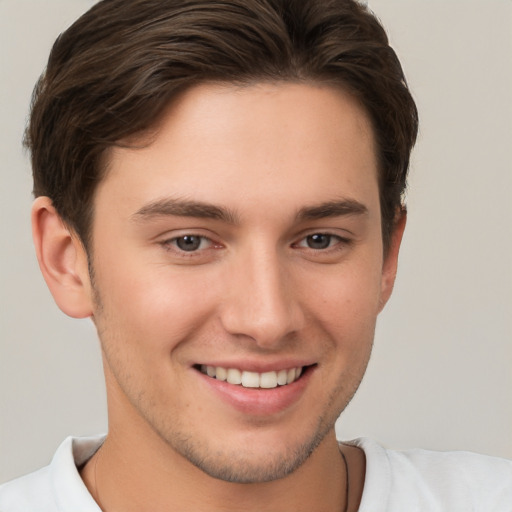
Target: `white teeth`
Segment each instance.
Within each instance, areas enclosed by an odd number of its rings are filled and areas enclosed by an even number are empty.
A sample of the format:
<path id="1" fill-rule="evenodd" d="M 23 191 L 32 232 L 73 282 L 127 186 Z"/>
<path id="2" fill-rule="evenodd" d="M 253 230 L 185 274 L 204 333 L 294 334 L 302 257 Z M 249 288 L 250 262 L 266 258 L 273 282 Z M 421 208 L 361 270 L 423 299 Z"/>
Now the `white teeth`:
<path id="1" fill-rule="evenodd" d="M 241 383 L 243 387 L 252 388 L 256 388 L 260 387 L 260 378 L 259 374 L 255 372 L 243 371 L 242 374 L 242 381 Z"/>
<path id="2" fill-rule="evenodd" d="M 242 384 L 242 376 L 241 372 L 237 369 L 228 369 L 227 372 L 227 379 L 226 379 L 228 383 L 237 385 Z"/>
<path id="3" fill-rule="evenodd" d="M 226 381 L 230 384 L 237 385 L 241 385 L 247 388 L 257 388 L 270 389 L 286 385 L 292 383 L 300 377 L 303 371 L 302 367 L 266 372 L 262 373 L 247 371 L 243 371 L 233 368 L 216 367 L 208 365 L 201 365 L 200 369 L 202 373 L 222 381 Z"/>
<path id="4" fill-rule="evenodd" d="M 277 372 L 274 371 L 270 372 L 262 373 L 260 377 L 260 387 L 262 388 L 269 389 L 277 387 L 278 382 L 277 381 Z"/>
<path id="5" fill-rule="evenodd" d="M 280 385 L 286 385 L 287 383 L 287 377 L 288 371 L 286 370 L 280 370 L 277 374 L 277 384 Z"/>
<path id="6" fill-rule="evenodd" d="M 289 384 L 295 380 L 296 375 L 296 371 L 293 367 L 292 369 L 289 369 L 287 373 L 287 384 Z"/>
<path id="7" fill-rule="evenodd" d="M 227 377 L 227 371 L 226 369 L 221 367 L 217 367 L 216 370 L 216 377 L 217 379 L 222 381 L 226 381 Z"/>

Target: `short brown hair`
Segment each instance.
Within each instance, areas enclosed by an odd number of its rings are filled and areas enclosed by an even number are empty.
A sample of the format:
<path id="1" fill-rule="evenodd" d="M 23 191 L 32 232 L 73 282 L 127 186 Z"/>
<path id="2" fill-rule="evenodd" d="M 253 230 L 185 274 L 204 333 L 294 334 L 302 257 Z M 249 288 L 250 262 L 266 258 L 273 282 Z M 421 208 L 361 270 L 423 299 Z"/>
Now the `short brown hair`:
<path id="1" fill-rule="evenodd" d="M 387 247 L 406 184 L 410 153 L 416 138 L 418 126 L 417 110 L 408 88 L 399 62 L 380 23 L 368 9 L 355 0 L 103 0 L 95 5 L 56 40 L 46 68 L 34 91 L 30 123 L 24 141 L 31 151 L 35 194 L 49 196 L 62 219 L 76 232 L 87 248 L 92 221 L 94 192 L 104 173 L 101 158 L 106 149 L 151 127 L 178 91 L 205 81 L 217 81 L 244 84 L 266 81 L 300 81 L 329 84 L 350 91 L 364 106 L 372 121 L 377 144 L 383 240 Z"/>

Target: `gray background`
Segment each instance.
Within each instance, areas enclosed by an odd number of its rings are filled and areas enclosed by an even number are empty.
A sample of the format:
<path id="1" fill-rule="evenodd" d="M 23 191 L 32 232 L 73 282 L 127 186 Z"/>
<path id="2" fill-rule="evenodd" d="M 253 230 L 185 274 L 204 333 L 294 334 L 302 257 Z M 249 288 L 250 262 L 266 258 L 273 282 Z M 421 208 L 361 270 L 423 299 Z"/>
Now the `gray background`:
<path id="1" fill-rule="evenodd" d="M 401 58 L 421 113 L 421 134 L 414 157 L 408 197 L 409 219 L 394 296 L 380 319 L 374 353 L 363 386 L 337 425 L 340 438 L 371 436 L 393 448 L 465 449 L 512 458 L 512 163 L 512 2 L 508 0 L 370 0 L 370 6 L 379 14 Z M 67 319 L 55 306 L 38 271 L 32 247 L 29 222 L 31 180 L 28 161 L 20 146 L 31 91 L 57 34 L 94 2 L 83 0 L 0 0 L 0 153 L 1 157 L 0 218 L 0 482 L 46 464 L 64 436 L 94 434 L 106 430 L 106 408 L 100 359 L 95 333 L 90 322 Z"/>

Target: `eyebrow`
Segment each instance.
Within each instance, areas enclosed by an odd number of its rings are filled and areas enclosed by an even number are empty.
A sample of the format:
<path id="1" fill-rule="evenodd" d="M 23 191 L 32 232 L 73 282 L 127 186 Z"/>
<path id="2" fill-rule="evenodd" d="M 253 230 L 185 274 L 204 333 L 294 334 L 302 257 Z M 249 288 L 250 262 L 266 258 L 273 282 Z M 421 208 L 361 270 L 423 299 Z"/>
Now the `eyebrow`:
<path id="1" fill-rule="evenodd" d="M 368 208 L 363 204 L 357 201 L 350 199 L 342 199 L 344 200 L 332 201 L 300 209 L 297 215 L 297 219 L 300 221 L 309 220 L 320 220 L 324 218 L 357 215 L 368 215 Z"/>
<path id="2" fill-rule="evenodd" d="M 239 224 L 239 217 L 234 211 L 208 203 L 182 199 L 165 198 L 147 204 L 140 208 L 132 217 L 136 221 L 146 222 L 158 217 L 172 216 L 185 217 L 190 217 L 217 220 L 231 224 Z M 301 221 L 320 220 L 324 218 L 355 215 L 366 215 L 368 211 L 367 207 L 360 202 L 350 199 L 342 199 L 344 200 L 331 201 L 307 207 L 301 208 L 298 212 L 296 216 L 297 221 Z"/>
<path id="3" fill-rule="evenodd" d="M 148 221 L 158 217 L 173 216 L 186 217 L 190 217 L 219 220 L 227 223 L 234 224 L 238 223 L 238 217 L 233 211 L 207 203 L 181 199 L 165 198 L 149 203 L 138 210 L 132 217 L 135 221 Z"/>

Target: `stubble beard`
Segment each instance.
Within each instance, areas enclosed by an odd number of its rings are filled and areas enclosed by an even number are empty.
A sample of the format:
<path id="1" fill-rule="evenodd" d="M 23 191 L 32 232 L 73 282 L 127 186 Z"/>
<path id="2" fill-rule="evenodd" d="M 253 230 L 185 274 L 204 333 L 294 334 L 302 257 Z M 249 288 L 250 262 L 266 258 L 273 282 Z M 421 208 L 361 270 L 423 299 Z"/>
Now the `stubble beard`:
<path id="1" fill-rule="evenodd" d="M 334 430 L 336 421 L 353 397 L 362 379 L 362 374 L 348 389 L 342 384 L 332 391 L 326 402 L 324 409 L 325 413 L 313 424 L 307 424 L 307 429 L 312 433 L 307 433 L 292 446 L 287 446 L 274 453 L 268 451 L 266 446 L 250 447 L 265 455 L 258 457 L 251 456 L 251 449 L 247 453 L 242 450 L 231 450 L 236 453 L 226 452 L 214 453 L 211 447 L 202 445 L 198 440 L 175 432 L 159 433 L 160 437 L 175 451 L 199 469 L 211 477 L 222 481 L 242 484 L 270 482 L 284 478 L 298 470 L 308 459 L 329 434 L 335 435 Z"/>
<path id="2" fill-rule="evenodd" d="M 204 473 L 211 477 L 226 482 L 244 484 L 269 482 L 285 478 L 300 468 L 309 458 L 327 436 L 334 433 L 335 422 L 353 397 L 360 383 L 360 378 L 350 389 L 340 386 L 333 391 L 326 401 L 325 412 L 315 423 L 308 423 L 301 439 L 296 440 L 293 445 L 284 446 L 277 451 L 272 451 L 266 446 L 233 447 L 229 450 L 218 449 L 207 440 L 203 440 L 184 434 L 187 430 L 184 426 L 165 418 L 150 417 L 141 410 L 140 403 L 137 408 L 157 435 L 175 452 Z M 339 397 L 344 397 L 341 403 Z M 172 423 L 173 429 L 169 428 Z"/>
<path id="3" fill-rule="evenodd" d="M 178 418 L 161 412 L 167 410 L 166 406 L 158 407 L 148 394 L 138 392 L 130 386 L 130 377 L 122 376 L 122 370 L 109 350 L 103 347 L 103 355 L 113 376 L 122 392 L 153 433 L 173 452 L 212 478 L 226 482 L 244 484 L 270 482 L 285 478 L 300 468 L 309 458 L 327 436 L 334 433 L 335 422 L 348 404 L 360 383 L 360 378 L 353 387 L 347 389 L 343 386 L 336 388 L 327 399 L 323 415 L 314 422 L 309 422 L 296 427 L 305 430 L 296 437 L 290 433 L 295 440 L 286 445 L 281 445 L 278 450 L 269 448 L 262 441 L 260 445 L 249 442 L 244 446 L 230 446 L 229 435 L 225 445 L 221 434 L 215 433 L 199 435 L 189 434 L 192 430 Z M 344 397 L 343 401 L 340 405 L 340 397 Z M 265 436 L 257 436 L 264 440 Z M 212 441 L 213 436 L 218 437 Z"/>
<path id="4" fill-rule="evenodd" d="M 114 363 L 118 358 L 109 349 L 108 344 L 102 341 L 108 336 L 105 318 L 108 314 L 101 299 L 101 295 L 96 285 L 94 273 L 91 266 L 90 271 L 92 288 L 95 305 L 95 323 L 102 348 L 103 355 L 115 380 L 125 396 L 156 435 L 173 451 L 210 477 L 227 482 L 244 484 L 269 482 L 282 479 L 293 473 L 305 463 L 330 432 L 334 432 L 335 422 L 351 400 L 359 386 L 365 371 L 371 352 L 371 348 L 360 372 L 348 376 L 348 387 L 342 382 L 332 391 L 326 402 L 323 415 L 317 420 L 316 425 L 306 424 L 312 433 L 297 442 L 295 446 L 287 446 L 277 452 L 268 452 L 266 446 L 256 446 L 258 453 L 265 453 L 264 457 L 251 457 L 251 450 L 217 450 L 208 443 L 186 434 L 188 429 L 176 418 L 158 417 L 157 408 L 148 407 L 148 397 L 122 384 L 128 383 L 130 379 L 122 378 L 122 365 Z"/>
<path id="5" fill-rule="evenodd" d="M 189 462 L 206 474 L 211 477 L 225 482 L 245 484 L 270 482 L 284 478 L 296 471 L 310 456 L 322 441 L 331 429 L 326 425 L 323 430 L 317 431 L 315 435 L 295 447 L 291 446 L 277 452 L 271 452 L 265 445 L 252 447 L 249 453 L 243 453 L 239 449 L 237 453 L 219 452 L 214 453 L 212 449 L 199 443 L 194 439 L 175 434 L 164 439 L 171 447 Z M 253 456 L 252 450 L 257 450 L 259 456 Z"/>

